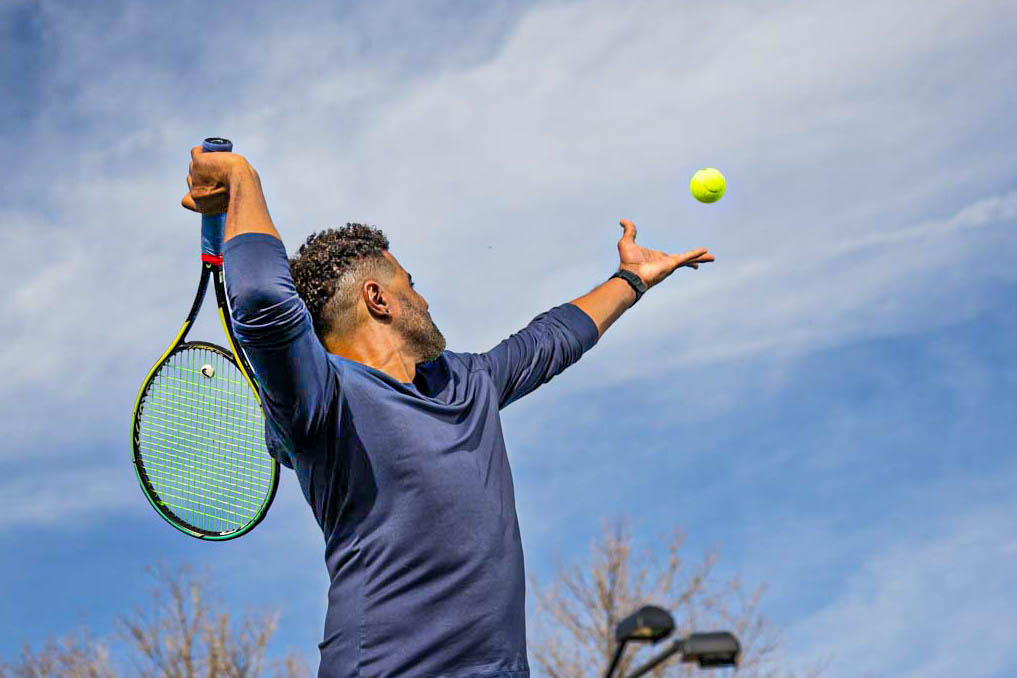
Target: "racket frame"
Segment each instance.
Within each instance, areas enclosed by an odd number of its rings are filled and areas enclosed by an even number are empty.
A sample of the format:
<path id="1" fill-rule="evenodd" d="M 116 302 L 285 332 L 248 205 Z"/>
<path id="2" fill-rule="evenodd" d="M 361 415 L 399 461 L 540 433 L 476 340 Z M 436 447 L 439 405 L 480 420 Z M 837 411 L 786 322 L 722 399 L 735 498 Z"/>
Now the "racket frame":
<path id="1" fill-rule="evenodd" d="M 277 460 L 266 454 L 271 463 L 270 487 L 263 503 L 252 520 L 239 529 L 223 532 L 210 531 L 188 523 L 168 509 L 151 484 L 145 471 L 139 444 L 142 404 L 145 394 L 161 366 L 175 353 L 191 346 L 207 348 L 219 353 L 236 364 L 253 393 L 258 405 L 262 406 L 260 394 L 254 373 L 233 332 L 224 281 L 221 255 L 217 256 L 202 255 L 202 270 L 197 291 L 190 310 L 176 338 L 151 369 L 143 382 L 134 407 L 131 430 L 132 444 L 132 462 L 139 483 L 146 498 L 159 515 L 176 529 L 192 537 L 204 540 L 223 541 L 240 537 L 253 529 L 263 520 L 276 495 L 279 477 L 279 464 Z M 219 316 L 230 346 L 229 349 L 203 341 L 187 342 L 186 338 L 202 305 L 210 277 L 213 282 Z"/>

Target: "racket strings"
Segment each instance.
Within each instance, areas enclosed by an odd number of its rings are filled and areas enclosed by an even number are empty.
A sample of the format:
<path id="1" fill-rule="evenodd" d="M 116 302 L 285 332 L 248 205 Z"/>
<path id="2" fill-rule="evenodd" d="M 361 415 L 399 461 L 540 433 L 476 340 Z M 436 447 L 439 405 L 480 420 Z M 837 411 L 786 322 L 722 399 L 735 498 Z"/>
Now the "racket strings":
<path id="1" fill-rule="evenodd" d="M 240 370 L 229 357 L 204 346 L 192 345 L 174 353 L 158 370 L 145 393 L 137 430 L 139 457 L 150 487 L 161 502 L 182 522 L 209 532 L 220 533 L 238 530 L 254 520 L 262 509 L 272 488 L 274 465 L 265 448 L 263 414 L 259 403 Z"/>
<path id="2" fill-rule="evenodd" d="M 246 423 L 243 419 L 239 419 L 231 431 L 231 435 L 246 434 L 251 437 L 256 438 L 260 433 L 256 428 L 250 427 L 246 427 Z M 165 403 L 172 406 L 183 405 L 196 406 L 200 408 L 208 405 L 205 401 L 184 396 L 173 400 L 165 401 Z M 217 428 L 221 431 L 227 430 L 218 424 L 213 424 L 211 428 Z M 157 395 L 153 400 L 160 399 Z"/>
<path id="3" fill-rule="evenodd" d="M 154 427 L 153 438 L 158 439 L 170 446 L 178 445 L 187 447 L 191 447 L 190 443 L 193 438 L 180 436 L 176 432 L 180 425 L 185 425 L 188 420 L 184 417 L 177 417 L 175 421 L 171 420 L 159 422 L 153 422 Z M 219 442 L 224 445 L 237 445 L 237 440 L 221 440 L 209 435 L 195 434 L 208 443 Z M 229 432 L 228 428 L 216 425 L 209 425 L 208 430 L 217 435 L 222 435 Z M 250 457 L 241 447 L 237 447 L 237 454 Z M 245 442 L 257 444 L 257 439 L 251 438 Z"/>

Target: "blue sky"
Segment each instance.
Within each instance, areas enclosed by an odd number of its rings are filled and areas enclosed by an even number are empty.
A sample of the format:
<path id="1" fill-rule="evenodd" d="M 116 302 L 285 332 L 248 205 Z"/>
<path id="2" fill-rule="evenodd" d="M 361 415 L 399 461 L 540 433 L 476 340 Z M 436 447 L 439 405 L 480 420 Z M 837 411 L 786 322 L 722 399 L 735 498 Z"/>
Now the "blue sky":
<path id="1" fill-rule="evenodd" d="M 643 543 L 680 523 L 694 555 L 719 546 L 724 570 L 769 587 L 764 609 L 783 629 L 783 655 L 792 667 L 830 658 L 827 676 L 1002 677 L 1017 672 L 1009 631 L 1017 624 L 1016 425 L 1017 173 L 1017 52 L 1011 42 L 1017 7 L 1002 2 L 634 2 L 347 3 L 6 3 L 0 11 L 4 166 L 0 167 L 0 264 L 4 277 L 0 471 L 0 655 L 84 623 L 103 632 L 116 614 L 144 599 L 143 567 L 155 559 L 211 565 L 228 600 L 282 609 L 279 643 L 313 651 L 320 637 L 326 582 L 320 535 L 292 477 L 285 476 L 274 510 L 254 534 L 229 544 L 195 543 L 161 524 L 141 497 L 129 463 L 128 424 L 138 381 L 178 327 L 198 275 L 196 218 L 179 208 L 189 147 L 208 134 L 229 135 L 260 171 L 274 217 L 291 251 L 309 231 L 353 220 L 384 228 L 454 350 L 484 351 L 546 309 L 585 293 L 615 270 L 619 217 L 635 219 L 640 244 L 673 252 L 708 245 L 718 263 L 670 277 L 627 314 L 568 373 L 503 411 L 528 571 L 546 579 L 557 559 L 583 559 L 602 519 L 628 512 Z M 688 196 L 687 179 L 699 166 L 719 166 L 730 180 L 724 201 L 705 207 Z M 208 314 L 195 333 L 216 331 Z"/>

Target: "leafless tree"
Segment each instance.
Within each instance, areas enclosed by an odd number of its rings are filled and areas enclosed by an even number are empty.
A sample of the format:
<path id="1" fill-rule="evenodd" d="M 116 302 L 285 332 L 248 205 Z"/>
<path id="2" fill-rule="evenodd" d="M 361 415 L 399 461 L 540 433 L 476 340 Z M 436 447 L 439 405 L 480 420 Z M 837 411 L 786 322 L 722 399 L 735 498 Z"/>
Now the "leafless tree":
<path id="1" fill-rule="evenodd" d="M 627 519 L 605 522 L 601 536 L 594 542 L 589 562 L 560 566 L 547 587 L 530 578 L 536 604 L 536 624 L 528 644 L 535 673 L 551 678 L 594 678 L 602 674 L 614 650 L 614 626 L 625 616 L 644 604 L 659 604 L 674 613 L 677 635 L 706 630 L 732 630 L 742 643 L 742 655 L 737 674 L 746 678 L 775 678 L 794 674 L 778 665 L 776 631 L 760 612 L 763 587 L 747 589 L 737 576 L 719 582 L 714 574 L 718 554 L 711 552 L 697 562 L 686 562 L 682 550 L 686 536 L 676 527 L 667 541 L 664 557 L 648 549 L 635 554 Z M 672 660 L 651 672 L 655 678 L 690 676 L 698 669 Z M 622 676 L 647 659 L 652 650 L 640 652 L 629 651 L 616 670 Z M 820 668 L 809 671 L 808 676 L 819 676 Z"/>
<path id="2" fill-rule="evenodd" d="M 112 668 L 107 649 L 103 644 L 93 640 L 86 631 L 80 631 L 58 640 L 50 639 L 37 652 L 28 646 L 24 647 L 16 663 L 12 665 L 0 664 L 0 678 L 118 678 L 118 674 Z"/>
<path id="3" fill-rule="evenodd" d="M 304 662 L 293 652 L 277 663 L 265 661 L 269 642 L 276 628 L 278 614 L 248 615 L 236 623 L 220 600 L 210 594 L 206 582 L 211 580 L 186 567 L 171 570 L 163 565 L 151 570 L 155 584 L 145 605 L 119 619 L 119 629 L 109 643 L 93 640 L 87 629 L 55 641 L 50 640 L 36 651 L 27 645 L 13 664 L 0 664 L 0 678 L 120 678 L 125 675 L 140 678 L 262 678 L 270 669 L 277 678 L 298 678 L 310 674 Z M 126 670 L 117 669 L 118 664 L 131 667 Z"/>

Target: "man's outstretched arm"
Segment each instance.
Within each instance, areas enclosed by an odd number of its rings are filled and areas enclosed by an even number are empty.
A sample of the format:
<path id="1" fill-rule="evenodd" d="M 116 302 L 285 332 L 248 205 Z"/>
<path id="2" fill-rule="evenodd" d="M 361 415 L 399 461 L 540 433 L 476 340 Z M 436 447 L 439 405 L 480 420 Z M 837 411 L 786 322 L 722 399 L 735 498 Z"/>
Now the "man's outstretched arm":
<path id="1" fill-rule="evenodd" d="M 631 220 L 623 219 L 620 223 L 624 230 L 618 245 L 620 260 L 619 269 L 629 271 L 637 275 L 649 289 L 665 279 L 679 267 L 686 266 L 697 269 L 700 264 L 712 262 L 716 259 L 704 247 L 679 254 L 669 254 L 641 247 L 635 243 L 636 227 Z M 619 278 L 611 278 L 587 294 L 570 302 L 582 310 L 594 321 L 601 336 L 621 314 L 635 303 L 636 295 L 629 283 Z"/>
<path id="2" fill-rule="evenodd" d="M 635 300 L 635 294 L 628 282 L 618 279 L 611 279 L 584 296 L 540 314 L 525 327 L 483 354 L 471 354 L 472 358 L 486 366 L 499 393 L 499 408 L 503 408 L 536 389 L 573 364 L 598 341 L 599 337 Z M 624 233 L 619 243 L 620 267 L 637 275 L 649 286 L 657 284 L 680 266 L 697 267 L 714 259 L 704 248 L 677 255 L 669 255 L 635 245 L 635 227 L 630 220 L 623 220 Z"/>

